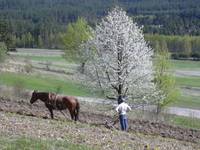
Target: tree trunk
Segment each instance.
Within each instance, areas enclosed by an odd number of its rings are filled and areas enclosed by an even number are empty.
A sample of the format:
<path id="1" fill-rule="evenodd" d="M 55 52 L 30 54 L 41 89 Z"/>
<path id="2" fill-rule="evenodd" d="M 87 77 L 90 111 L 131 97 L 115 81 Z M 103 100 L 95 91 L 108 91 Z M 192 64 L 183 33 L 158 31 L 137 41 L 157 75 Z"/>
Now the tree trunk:
<path id="1" fill-rule="evenodd" d="M 118 85 L 119 83 L 118 90 L 118 103 L 119 105 L 122 101 L 122 89 L 123 91 L 122 86 L 122 81 L 121 77 L 122 73 L 121 69 L 122 55 L 122 50 L 120 49 L 118 49 Z"/>
<path id="2" fill-rule="evenodd" d="M 83 75 L 85 71 L 85 62 L 82 62 L 80 67 L 80 71 Z"/>
<path id="3" fill-rule="evenodd" d="M 161 107 L 160 103 L 157 104 L 156 112 L 157 116 L 161 111 Z"/>

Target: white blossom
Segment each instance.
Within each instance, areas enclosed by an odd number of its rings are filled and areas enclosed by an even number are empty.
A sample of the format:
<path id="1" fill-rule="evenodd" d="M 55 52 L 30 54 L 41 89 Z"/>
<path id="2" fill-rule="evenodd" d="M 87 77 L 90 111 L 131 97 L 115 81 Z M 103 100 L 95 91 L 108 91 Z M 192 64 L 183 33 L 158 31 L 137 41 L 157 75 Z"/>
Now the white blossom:
<path id="1" fill-rule="evenodd" d="M 137 26 L 137 24 L 133 22 L 131 18 L 127 16 L 125 11 L 118 7 L 117 7 L 108 13 L 108 14 L 102 21 L 101 23 L 97 25 L 95 30 L 94 37 L 92 40 L 92 44 L 96 51 L 95 55 L 92 61 L 88 64 L 87 68 L 90 75 L 89 77 L 96 81 L 98 85 L 108 93 L 112 93 L 116 96 L 123 95 L 131 95 L 135 97 L 142 97 L 146 95 L 154 90 L 153 77 L 153 73 L 152 60 L 153 50 L 149 47 L 147 43 L 144 39 L 144 36 L 141 28 Z"/>

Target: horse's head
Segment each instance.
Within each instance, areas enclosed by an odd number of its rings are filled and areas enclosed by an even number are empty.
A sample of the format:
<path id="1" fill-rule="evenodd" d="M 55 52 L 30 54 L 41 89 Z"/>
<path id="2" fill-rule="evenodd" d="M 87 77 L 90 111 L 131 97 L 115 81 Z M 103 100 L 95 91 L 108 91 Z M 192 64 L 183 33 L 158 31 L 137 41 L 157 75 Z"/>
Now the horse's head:
<path id="1" fill-rule="evenodd" d="M 31 105 L 32 104 L 38 99 L 37 95 L 37 91 L 34 90 L 32 94 L 32 96 L 30 100 Z"/>

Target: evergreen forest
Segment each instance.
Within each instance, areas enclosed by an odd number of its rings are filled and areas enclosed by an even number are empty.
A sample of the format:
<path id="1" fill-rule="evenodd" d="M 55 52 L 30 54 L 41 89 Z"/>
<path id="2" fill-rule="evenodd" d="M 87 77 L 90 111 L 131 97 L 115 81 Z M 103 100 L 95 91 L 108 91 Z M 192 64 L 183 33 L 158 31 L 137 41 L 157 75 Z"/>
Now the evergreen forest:
<path id="1" fill-rule="evenodd" d="M 147 36 L 149 41 L 152 41 L 156 39 L 165 40 L 170 51 L 175 52 L 184 51 L 184 50 L 176 47 L 189 47 L 190 55 L 199 55 L 200 52 L 198 44 L 200 40 L 199 36 L 200 34 L 200 5 L 199 0 L 0 0 L 0 41 L 4 41 L 8 47 L 19 47 L 42 48 L 62 48 L 62 43 L 60 38 L 65 31 L 68 23 L 75 22 L 79 16 L 86 19 L 90 26 L 94 27 L 102 17 L 106 15 L 111 8 L 117 5 L 127 11 L 128 15 L 132 17 L 134 21 L 143 26 L 144 32 Z M 187 41 L 185 45 L 180 43 L 184 42 Z M 155 37 L 151 35 L 158 35 Z M 162 38 L 158 38 L 159 35 Z M 155 41 L 154 43 L 151 45 L 155 45 Z M 187 53 L 182 55 L 188 55 Z"/>

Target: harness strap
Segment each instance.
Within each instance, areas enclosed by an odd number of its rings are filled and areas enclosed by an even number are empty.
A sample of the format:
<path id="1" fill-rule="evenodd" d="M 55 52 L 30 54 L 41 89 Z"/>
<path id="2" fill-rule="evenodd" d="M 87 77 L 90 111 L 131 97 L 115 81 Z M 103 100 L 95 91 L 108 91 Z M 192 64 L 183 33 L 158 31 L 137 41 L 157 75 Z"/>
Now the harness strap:
<path id="1" fill-rule="evenodd" d="M 63 115 L 66 119 L 67 117 L 63 111 L 61 109 L 60 111 Z"/>
<path id="2" fill-rule="evenodd" d="M 53 93 L 49 93 L 49 97 L 48 104 L 52 105 L 55 109 L 59 109 L 57 107 L 57 95 Z"/>

